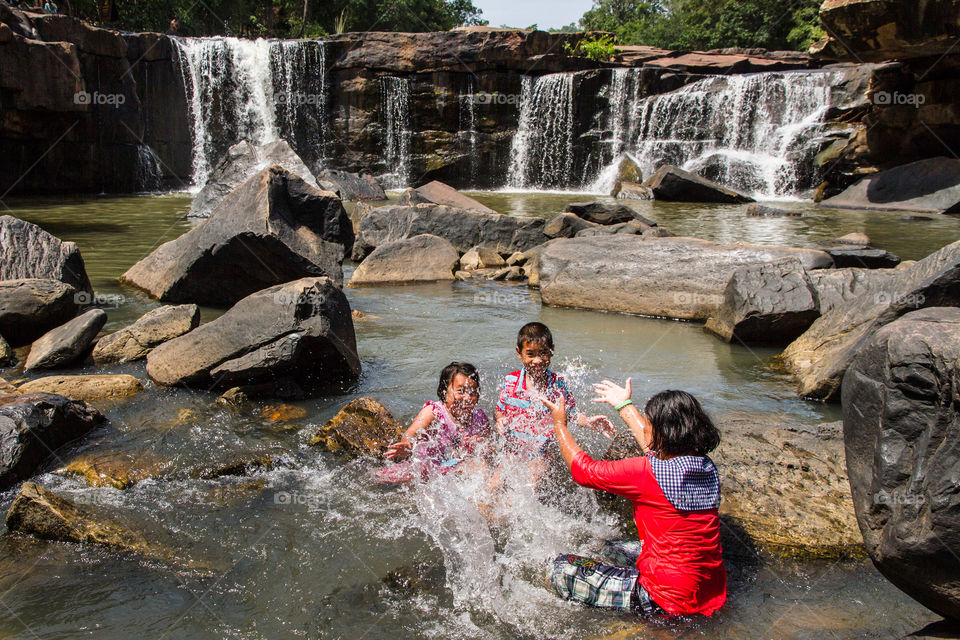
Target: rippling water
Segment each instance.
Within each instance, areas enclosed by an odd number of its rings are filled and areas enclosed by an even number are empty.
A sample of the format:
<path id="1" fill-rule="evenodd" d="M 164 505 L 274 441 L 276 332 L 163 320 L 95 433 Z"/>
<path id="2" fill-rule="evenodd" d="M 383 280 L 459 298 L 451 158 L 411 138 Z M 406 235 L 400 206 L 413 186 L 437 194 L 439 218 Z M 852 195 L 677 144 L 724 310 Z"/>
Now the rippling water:
<path id="1" fill-rule="evenodd" d="M 524 286 L 496 283 L 447 283 L 346 290 L 352 306 L 367 316 L 355 322 L 364 375 L 343 395 L 295 403 L 306 415 L 277 424 L 261 416 L 265 401 L 237 410 L 215 405 L 215 395 L 154 387 L 126 402 L 103 406 L 111 423 L 57 454 L 64 463 L 89 451 L 126 456 L 149 477 L 125 490 L 89 487 L 76 477 L 47 473 L 39 479 L 46 487 L 107 514 L 172 551 L 174 562 L 145 559 L 92 546 L 41 542 L 10 534 L 0 538 L 0 636 L 52 638 L 128 638 L 133 630 L 147 638 L 550 638 L 554 637 L 887 638 L 907 634 L 935 618 L 880 577 L 868 562 L 798 562 L 753 555 L 729 557 L 730 602 L 715 618 L 658 625 L 589 610 L 557 600 L 543 587 L 543 562 L 560 551 L 599 554 L 604 539 L 636 535 L 598 508 L 593 494 L 561 480 L 539 499 L 521 468 L 508 473 L 505 493 L 491 495 L 489 481 L 480 471 L 443 477 L 421 485 L 387 490 L 369 482 L 372 461 L 347 459 L 304 446 L 304 432 L 325 422 L 353 396 L 374 396 L 407 422 L 432 395 L 440 368 L 452 360 L 470 360 L 482 371 L 481 406 L 491 410 L 499 377 L 519 366 L 513 348 L 516 331 L 525 321 L 542 320 L 552 328 L 558 345 L 553 367 L 564 373 L 581 405 L 589 405 L 589 385 L 604 377 L 634 379 L 635 396 L 643 398 L 666 387 L 682 387 L 699 396 L 715 417 L 734 412 L 807 424 L 840 419 L 836 407 L 796 399 L 791 382 L 767 366 L 775 351 L 732 346 L 713 339 L 696 324 L 540 306 L 538 295 Z M 188 197 L 174 195 L 13 202 L 13 212 L 79 244 L 97 293 L 113 297 L 108 331 L 130 322 L 157 303 L 116 283 L 118 275 L 157 245 L 187 230 Z M 922 223 L 903 222 L 898 215 L 815 212 L 812 218 L 751 219 L 734 207 L 692 207 L 643 204 L 645 214 L 678 232 L 714 239 L 807 245 L 851 231 L 866 231 L 877 245 L 909 258 L 921 257 L 956 237 L 960 224 L 948 218 Z M 495 209 L 518 215 L 553 215 L 578 196 L 488 193 L 477 196 Z M 267 455 L 274 465 L 245 476 L 200 479 L 216 463 Z M 607 442 L 592 432 L 579 432 L 586 450 L 599 455 Z M 109 368 L 147 380 L 142 363 Z M 7 491 L 0 503 L 5 510 L 14 495 Z M 204 309 L 205 322 L 219 312 Z"/>

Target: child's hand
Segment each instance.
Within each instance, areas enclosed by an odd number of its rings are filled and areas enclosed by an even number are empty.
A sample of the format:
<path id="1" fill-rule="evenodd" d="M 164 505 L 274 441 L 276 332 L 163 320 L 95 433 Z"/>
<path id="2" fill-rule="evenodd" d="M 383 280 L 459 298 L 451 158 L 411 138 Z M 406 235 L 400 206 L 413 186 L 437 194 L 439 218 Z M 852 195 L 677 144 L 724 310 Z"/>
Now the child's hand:
<path id="1" fill-rule="evenodd" d="M 616 435 L 615 427 L 607 417 L 602 415 L 598 415 L 587 418 L 586 426 L 611 439 Z"/>
<path id="2" fill-rule="evenodd" d="M 621 387 L 609 380 L 604 380 L 600 383 L 594 384 L 594 391 L 598 397 L 594 398 L 592 402 L 605 402 L 614 407 L 630 399 L 632 391 L 631 378 L 626 379 L 625 387 Z"/>
<path id="3" fill-rule="evenodd" d="M 567 421 L 567 412 L 564 400 L 561 398 L 556 402 L 551 401 L 545 397 L 541 397 L 540 400 L 551 412 L 552 417 L 555 424 L 561 424 L 566 425 Z"/>
<path id="4" fill-rule="evenodd" d="M 391 460 L 408 457 L 412 451 L 413 444 L 405 435 L 399 441 L 388 446 L 384 456 L 387 460 Z"/>

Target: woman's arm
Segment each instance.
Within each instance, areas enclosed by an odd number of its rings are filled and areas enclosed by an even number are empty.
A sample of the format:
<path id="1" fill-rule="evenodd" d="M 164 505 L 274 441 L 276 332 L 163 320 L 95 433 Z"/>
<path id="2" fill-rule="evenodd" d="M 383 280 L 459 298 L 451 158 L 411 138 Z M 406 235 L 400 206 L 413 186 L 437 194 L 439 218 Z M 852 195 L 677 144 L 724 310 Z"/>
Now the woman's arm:
<path id="1" fill-rule="evenodd" d="M 401 437 L 399 441 L 388 446 L 384 457 L 389 460 L 400 458 L 404 458 L 410 455 L 413 445 L 413 441 L 418 433 L 423 429 L 430 425 L 435 416 L 431 407 L 427 404 L 418 414 L 414 419 L 410 426 Z"/>
<path id="2" fill-rule="evenodd" d="M 651 450 L 652 442 L 652 427 L 648 419 L 641 412 L 637 406 L 631 403 L 619 409 L 619 414 L 626 424 L 643 452 L 646 453 Z M 625 387 L 620 387 L 611 381 L 605 380 L 594 385 L 594 390 L 598 397 L 594 398 L 593 402 L 605 402 L 616 407 L 630 400 L 632 391 L 631 378 L 627 378 Z"/>
<path id="3" fill-rule="evenodd" d="M 562 457 L 568 468 L 570 468 L 574 459 L 582 450 L 567 428 L 567 417 L 565 404 L 561 398 L 558 402 L 553 402 L 543 396 L 541 400 L 551 411 L 554 423 L 555 432 Z"/>

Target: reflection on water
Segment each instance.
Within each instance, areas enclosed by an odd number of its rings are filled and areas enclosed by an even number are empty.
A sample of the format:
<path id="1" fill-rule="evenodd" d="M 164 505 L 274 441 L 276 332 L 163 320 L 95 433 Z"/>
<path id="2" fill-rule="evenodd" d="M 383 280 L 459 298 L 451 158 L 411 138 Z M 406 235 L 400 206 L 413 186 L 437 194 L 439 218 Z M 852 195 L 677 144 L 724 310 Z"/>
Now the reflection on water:
<path id="1" fill-rule="evenodd" d="M 731 638 L 900 637 L 935 618 L 884 580 L 868 563 L 792 562 L 750 555 L 727 556 L 731 582 L 729 605 L 713 618 L 657 625 L 597 612 L 559 601 L 545 589 L 541 567 L 558 552 L 601 553 L 604 538 L 634 536 L 597 507 L 593 492 L 573 487 L 565 478 L 537 494 L 521 468 L 505 472 L 505 490 L 492 496 L 490 481 L 480 471 L 442 477 L 421 485 L 389 489 L 371 484 L 372 461 L 347 459 L 304 446 L 304 433 L 322 424 L 350 399 L 362 395 L 378 397 L 400 420 L 409 421 L 435 391 L 438 371 L 451 360 L 469 360 L 482 371 L 481 406 L 491 411 L 502 375 L 520 366 L 514 351 L 516 330 L 527 321 L 540 320 L 552 327 L 557 346 L 553 367 L 565 375 L 580 405 L 590 412 L 613 413 L 590 404 L 592 383 L 606 377 L 621 381 L 630 375 L 639 400 L 667 387 L 691 390 L 717 418 L 735 412 L 806 424 L 840 419 L 836 407 L 796 399 L 791 382 L 767 366 L 775 351 L 731 346 L 708 336 L 699 325 L 597 312 L 540 307 L 538 294 L 520 285 L 482 282 L 346 289 L 352 307 L 365 313 L 355 324 L 364 373 L 354 387 L 341 396 L 298 402 L 307 415 L 277 425 L 260 416 L 265 402 L 234 409 L 215 404 L 215 394 L 152 387 L 129 401 L 105 408 L 111 423 L 59 453 L 58 466 L 87 453 L 119 452 L 140 480 L 129 489 L 93 488 L 77 477 L 46 473 L 40 483 L 150 535 L 184 561 L 176 567 L 94 547 L 45 543 L 18 536 L 0 537 L 0 593 L 10 615 L 0 616 L 0 636 L 70 638 L 89 632 L 99 638 L 128 638 L 130 627 L 151 638 L 385 638 L 542 638 L 559 637 L 675 638 L 679 635 Z M 124 295 L 119 308 L 106 310 L 115 329 L 157 304 L 115 282 L 118 275 L 155 246 L 185 231 L 189 199 L 179 195 L 14 203 L 14 212 L 80 245 L 97 292 Z M 701 219 L 700 235 L 736 233 L 736 229 L 805 223 L 806 219 L 746 219 L 716 207 Z M 516 214 L 513 203 L 545 216 L 561 210 L 570 197 L 480 194 L 488 205 Z M 214 466 L 265 457 L 270 465 L 253 467 L 248 475 L 207 478 Z M 600 455 L 607 442 L 595 432 L 577 431 L 585 450 Z M 683 222 L 678 210 L 660 206 L 650 216 L 675 229 Z M 924 254 L 942 244 L 950 221 L 937 221 L 940 237 L 923 239 Z M 142 362 L 106 368 L 147 379 Z M 791 239 L 793 245 L 811 240 L 810 228 Z M 14 495 L 10 490 L 0 498 L 0 509 L 7 509 Z M 494 504 L 492 526 L 483 504 Z M 862 224 L 882 223 L 867 215 Z"/>

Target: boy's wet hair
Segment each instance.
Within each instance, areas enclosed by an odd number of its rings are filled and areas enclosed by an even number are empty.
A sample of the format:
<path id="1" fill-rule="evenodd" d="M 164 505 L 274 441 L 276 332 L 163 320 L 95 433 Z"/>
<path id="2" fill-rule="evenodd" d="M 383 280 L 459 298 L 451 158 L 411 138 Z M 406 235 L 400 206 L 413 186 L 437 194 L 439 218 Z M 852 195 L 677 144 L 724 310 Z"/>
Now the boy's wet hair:
<path id="1" fill-rule="evenodd" d="M 480 390 L 480 381 L 479 374 L 475 366 L 469 363 L 455 361 L 446 366 L 441 372 L 439 382 L 437 393 L 440 400 L 444 401 L 447 389 L 454 379 L 457 374 L 461 374 L 474 381 L 477 386 L 478 394 Z"/>
<path id="2" fill-rule="evenodd" d="M 545 324 L 538 322 L 532 322 L 525 325 L 519 330 L 517 338 L 517 349 L 522 350 L 525 343 L 544 346 L 553 352 L 554 346 L 552 335 L 549 329 Z"/>
<path id="3" fill-rule="evenodd" d="M 692 455 L 705 456 L 720 444 L 720 433 L 697 399 L 687 392 L 678 390 L 665 390 L 651 397 L 643 409 L 653 428 L 652 449 L 671 456 Z"/>

